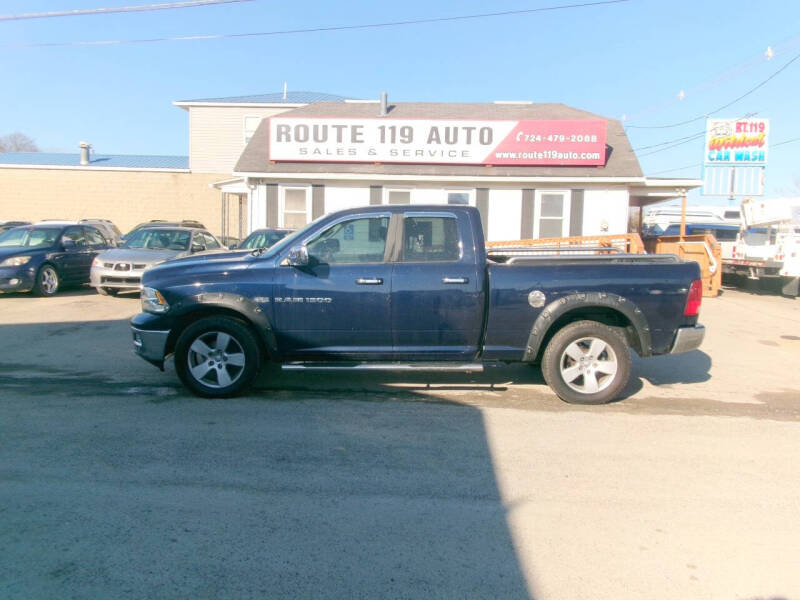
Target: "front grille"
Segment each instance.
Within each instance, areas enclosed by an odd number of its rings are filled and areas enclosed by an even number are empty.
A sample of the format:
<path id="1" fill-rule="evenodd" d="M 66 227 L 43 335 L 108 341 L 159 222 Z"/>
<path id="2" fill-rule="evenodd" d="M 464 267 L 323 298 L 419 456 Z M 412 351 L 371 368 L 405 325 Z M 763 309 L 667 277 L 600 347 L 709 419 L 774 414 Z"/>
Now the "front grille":
<path id="1" fill-rule="evenodd" d="M 115 272 L 116 271 L 130 271 L 131 269 L 131 264 L 129 263 L 117 263 L 114 267 Z"/>
<path id="2" fill-rule="evenodd" d="M 142 270 L 148 265 L 144 264 L 133 264 L 133 269 L 136 270 Z"/>
<path id="3" fill-rule="evenodd" d="M 128 284 L 138 286 L 141 282 L 139 278 L 133 277 L 120 277 L 103 276 L 101 279 L 101 284 Z"/>
<path id="4" fill-rule="evenodd" d="M 114 267 L 114 263 L 107 262 L 102 265 L 106 268 L 112 268 Z"/>

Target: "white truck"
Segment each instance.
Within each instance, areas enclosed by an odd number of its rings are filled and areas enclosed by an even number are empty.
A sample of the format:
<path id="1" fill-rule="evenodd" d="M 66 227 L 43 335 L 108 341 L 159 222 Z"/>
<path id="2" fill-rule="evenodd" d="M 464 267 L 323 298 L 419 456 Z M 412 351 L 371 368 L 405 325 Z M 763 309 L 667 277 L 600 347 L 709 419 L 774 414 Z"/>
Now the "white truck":
<path id="1" fill-rule="evenodd" d="M 795 296 L 800 295 L 800 198 L 779 198 L 767 200 L 745 199 L 742 203 L 743 228 L 737 239 L 732 258 L 724 261 L 726 270 L 753 279 L 780 278 L 784 295 Z"/>

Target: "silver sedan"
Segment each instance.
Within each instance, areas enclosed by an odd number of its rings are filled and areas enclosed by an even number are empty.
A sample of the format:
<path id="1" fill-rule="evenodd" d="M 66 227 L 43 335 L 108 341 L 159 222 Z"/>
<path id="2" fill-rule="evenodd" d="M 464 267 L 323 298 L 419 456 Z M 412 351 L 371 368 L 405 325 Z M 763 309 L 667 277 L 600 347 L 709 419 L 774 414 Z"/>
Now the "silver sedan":
<path id="1" fill-rule="evenodd" d="M 90 285 L 102 294 L 115 294 L 120 291 L 135 291 L 140 289 L 142 275 L 147 268 L 169 260 L 208 250 L 217 250 L 223 247 L 214 236 L 204 230 L 178 227 L 172 228 L 152 227 L 139 229 L 129 238 L 121 248 L 111 249 L 100 254 L 93 260 L 90 276 Z"/>

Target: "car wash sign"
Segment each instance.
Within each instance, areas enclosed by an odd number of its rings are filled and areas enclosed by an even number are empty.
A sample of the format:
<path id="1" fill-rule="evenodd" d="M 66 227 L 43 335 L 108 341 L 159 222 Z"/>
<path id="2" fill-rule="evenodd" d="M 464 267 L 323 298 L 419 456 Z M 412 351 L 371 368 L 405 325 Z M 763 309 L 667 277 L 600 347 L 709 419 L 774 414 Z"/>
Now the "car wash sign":
<path id="1" fill-rule="evenodd" d="M 727 165 L 754 166 L 767 164 L 769 125 L 769 119 L 741 118 L 743 119 L 708 119 L 706 131 L 705 160 L 705 165 Z"/>
<path id="2" fill-rule="evenodd" d="M 602 120 L 439 120 L 379 118 L 369 119 L 282 117 L 272 117 L 269 121 L 269 160 L 274 161 L 397 163 L 532 166 L 552 165 L 591 166 L 604 165 L 606 156 L 606 122 Z"/>

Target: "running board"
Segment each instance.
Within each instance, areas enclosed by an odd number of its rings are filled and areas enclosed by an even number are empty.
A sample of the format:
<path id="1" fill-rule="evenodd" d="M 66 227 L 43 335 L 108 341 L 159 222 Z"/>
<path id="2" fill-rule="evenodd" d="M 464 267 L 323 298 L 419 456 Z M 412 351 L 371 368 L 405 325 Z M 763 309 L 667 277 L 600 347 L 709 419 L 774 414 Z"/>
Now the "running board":
<path id="1" fill-rule="evenodd" d="M 330 363 L 300 362 L 293 362 L 281 365 L 281 369 L 287 371 L 313 370 L 318 371 L 389 371 L 416 372 L 483 372 L 485 366 L 481 363 L 453 363 L 445 362 L 393 363 L 389 362 L 365 363 L 348 363 L 344 364 Z"/>

